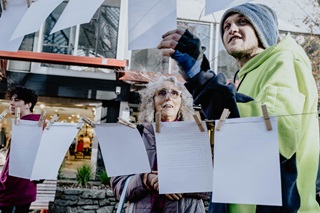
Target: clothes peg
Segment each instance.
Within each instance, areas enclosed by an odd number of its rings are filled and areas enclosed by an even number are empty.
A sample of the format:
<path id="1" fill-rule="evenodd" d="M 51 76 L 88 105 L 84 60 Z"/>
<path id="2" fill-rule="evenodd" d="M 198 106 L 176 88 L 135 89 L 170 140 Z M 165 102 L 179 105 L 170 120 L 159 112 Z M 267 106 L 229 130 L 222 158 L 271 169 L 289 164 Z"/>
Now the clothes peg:
<path id="1" fill-rule="evenodd" d="M 19 125 L 20 121 L 20 107 L 17 107 L 15 110 L 15 125 Z"/>
<path id="2" fill-rule="evenodd" d="M 76 129 L 77 128 L 78 129 L 82 129 L 83 126 L 85 122 L 84 121 L 82 118 L 82 116 L 81 116 L 78 121 Z"/>
<path id="3" fill-rule="evenodd" d="M 268 112 L 267 107 L 264 103 L 263 105 L 261 105 L 262 110 L 264 119 L 265 121 L 266 127 L 268 131 L 272 130 L 272 126 L 270 120 L 270 118 Z"/>
<path id="4" fill-rule="evenodd" d="M 205 131 L 204 127 L 202 126 L 201 117 L 199 111 L 196 111 L 195 114 L 193 114 L 194 119 L 196 123 L 197 124 L 200 131 L 203 132 Z"/>
<path id="5" fill-rule="evenodd" d="M 28 8 L 29 8 L 31 4 L 30 1 L 31 0 L 27 0 L 27 4 Z"/>
<path id="6" fill-rule="evenodd" d="M 226 109 L 226 107 L 223 111 L 217 126 L 216 129 L 216 130 L 220 131 L 221 127 L 222 127 L 223 123 L 228 117 L 230 114 L 230 113 L 229 109 Z"/>
<path id="7" fill-rule="evenodd" d="M 41 112 L 40 118 L 38 124 L 39 127 L 42 127 L 45 122 L 46 116 L 46 111 L 45 110 Z"/>
<path id="8" fill-rule="evenodd" d="M 136 128 L 137 127 L 136 124 L 131 123 L 119 117 L 118 119 L 118 123 L 129 127 L 132 128 Z"/>
<path id="9" fill-rule="evenodd" d="M 156 112 L 155 117 L 155 123 L 156 125 L 155 124 L 156 129 L 156 133 L 160 133 L 160 128 L 161 116 L 161 112 L 157 111 L 159 112 Z"/>
<path id="10" fill-rule="evenodd" d="M 54 123 L 58 120 L 59 117 L 56 113 L 49 122 L 46 127 L 47 130 L 49 130 Z"/>
<path id="11" fill-rule="evenodd" d="M 0 115 L 0 123 L 2 120 L 7 114 L 6 110 L 4 110 Z"/>
<path id="12" fill-rule="evenodd" d="M 96 126 L 95 123 L 88 118 L 84 116 L 81 116 L 81 117 L 84 122 L 85 123 L 92 127 L 93 128 L 97 127 Z"/>
<path id="13" fill-rule="evenodd" d="M 5 12 L 6 8 L 6 0 L 2 0 L 2 8 Z"/>

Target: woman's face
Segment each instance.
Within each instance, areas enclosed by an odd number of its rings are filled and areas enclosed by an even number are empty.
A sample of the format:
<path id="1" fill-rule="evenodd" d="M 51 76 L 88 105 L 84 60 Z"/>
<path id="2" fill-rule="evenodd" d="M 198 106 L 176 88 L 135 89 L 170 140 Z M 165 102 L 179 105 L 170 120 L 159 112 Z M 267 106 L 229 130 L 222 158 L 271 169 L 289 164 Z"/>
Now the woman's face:
<path id="1" fill-rule="evenodd" d="M 158 88 L 154 96 L 154 104 L 155 110 L 156 112 L 160 111 L 161 113 L 161 120 L 164 121 L 172 121 L 176 120 L 181 104 L 181 91 L 175 86 L 173 82 L 168 81 L 164 81 Z"/>

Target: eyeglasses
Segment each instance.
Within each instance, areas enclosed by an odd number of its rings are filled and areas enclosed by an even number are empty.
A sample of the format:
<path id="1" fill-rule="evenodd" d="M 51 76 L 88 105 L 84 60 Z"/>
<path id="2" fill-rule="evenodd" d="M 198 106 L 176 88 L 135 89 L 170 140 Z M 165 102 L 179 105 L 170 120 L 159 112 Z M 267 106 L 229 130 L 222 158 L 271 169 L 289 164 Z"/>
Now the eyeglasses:
<path id="1" fill-rule="evenodd" d="M 155 94 L 157 94 L 155 95 L 161 98 L 166 98 L 169 93 L 169 95 L 170 97 L 174 99 L 177 99 L 180 95 L 181 97 L 181 91 L 179 91 L 172 89 L 171 90 L 161 89 L 162 90 L 158 90 Z"/>

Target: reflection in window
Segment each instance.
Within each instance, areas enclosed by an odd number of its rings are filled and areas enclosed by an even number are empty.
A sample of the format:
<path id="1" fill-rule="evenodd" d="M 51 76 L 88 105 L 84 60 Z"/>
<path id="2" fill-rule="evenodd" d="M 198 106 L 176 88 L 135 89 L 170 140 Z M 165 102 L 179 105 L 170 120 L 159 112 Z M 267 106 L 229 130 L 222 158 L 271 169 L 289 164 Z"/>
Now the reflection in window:
<path id="1" fill-rule="evenodd" d="M 116 53 L 119 22 L 120 8 L 107 6 L 101 6 L 97 11 L 89 23 L 84 24 L 61 30 L 51 34 L 50 33 L 68 3 L 63 1 L 48 17 L 44 27 L 42 51 L 50 53 L 95 57 L 112 58 L 116 58 Z M 66 65 L 42 64 L 44 66 L 66 68 Z M 79 28 L 79 34 L 76 33 Z M 75 38 L 78 35 L 79 39 Z M 76 43 L 77 39 L 79 43 Z"/>
<path id="2" fill-rule="evenodd" d="M 115 58 L 116 56 L 117 41 L 119 21 L 120 9 L 115 7 L 101 6 L 89 23 L 81 25 L 80 29 L 79 44 L 78 51 L 75 55 L 81 55 L 98 57 Z"/>
<path id="3" fill-rule="evenodd" d="M 178 73 L 179 68 L 174 61 L 167 57 L 163 57 L 160 50 L 155 48 L 153 49 L 133 50 L 131 56 L 131 60 L 130 69 L 140 71 L 156 72 L 165 73 Z M 213 39 L 210 40 L 210 31 L 211 29 L 209 24 L 203 23 L 195 23 L 191 22 L 179 21 L 178 24 L 178 28 L 187 29 L 187 28 L 194 34 L 200 38 L 202 46 L 209 47 Z M 207 57 L 209 54 L 209 48 L 206 48 L 206 53 Z"/>
<path id="4" fill-rule="evenodd" d="M 71 54 L 72 48 L 71 50 L 70 37 L 70 32 L 71 32 L 70 28 L 64 29 L 60 31 L 50 34 L 50 33 L 54 26 L 57 22 L 67 3 L 63 2 L 49 15 L 45 23 L 44 32 L 43 48 L 42 51 L 44 52 L 62 54 Z"/>

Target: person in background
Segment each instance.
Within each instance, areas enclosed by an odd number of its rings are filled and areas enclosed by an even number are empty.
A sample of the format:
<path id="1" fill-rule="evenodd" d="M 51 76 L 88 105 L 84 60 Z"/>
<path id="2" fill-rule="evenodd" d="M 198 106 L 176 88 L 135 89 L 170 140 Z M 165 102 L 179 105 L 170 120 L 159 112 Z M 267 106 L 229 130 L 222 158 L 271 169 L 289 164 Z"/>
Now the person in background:
<path id="1" fill-rule="evenodd" d="M 278 134 L 280 158 L 282 193 L 282 206 L 243 205 L 237 204 L 217 204 L 211 203 L 209 211 L 214 212 L 248 213 L 257 212 L 286 212 L 290 213 L 301 212 L 320 212 L 320 208 L 316 200 L 316 181 L 319 159 L 319 128 L 317 111 L 318 99 L 317 89 L 313 75 L 310 60 L 301 46 L 289 35 L 278 42 L 278 23 L 276 13 L 270 8 L 264 5 L 247 3 L 226 10 L 221 20 L 220 31 L 224 46 L 228 53 L 236 59 L 240 68 L 238 75 L 241 80 L 236 92 L 234 84 L 227 85 L 222 73 L 216 74 L 208 68 L 207 63 L 201 52 L 199 39 L 193 36 L 189 31 L 179 30 L 174 30 L 164 34 L 158 48 L 163 49 L 163 55 L 172 57 L 177 61 L 181 69 L 181 73 L 187 82 L 186 86 L 201 106 L 204 113 L 208 119 L 213 119 L 214 116 L 221 115 L 221 111 L 213 113 L 216 99 L 228 98 L 238 102 L 230 107 L 239 112 L 239 116 L 243 117 L 262 116 L 261 104 L 266 104 L 270 115 L 278 116 Z M 241 99 L 241 93 L 252 98 Z"/>
<path id="2" fill-rule="evenodd" d="M 161 112 L 161 122 L 169 122 L 189 120 L 193 120 L 193 101 L 191 96 L 182 83 L 181 83 L 174 77 L 166 77 L 162 76 L 155 82 L 150 82 L 145 89 L 140 91 L 141 101 L 139 108 L 139 114 L 138 119 L 140 124 L 138 128 L 142 136 L 147 152 L 152 172 L 143 174 L 135 174 L 128 184 L 128 188 L 126 192 L 126 197 L 129 202 L 134 202 L 134 212 L 140 213 L 145 212 L 149 213 L 160 212 L 166 213 L 169 212 L 177 212 L 204 213 L 205 209 L 202 199 L 209 199 L 209 193 L 166 194 L 164 195 L 158 193 L 157 157 L 155 135 L 153 127 L 151 123 L 155 121 L 155 114 L 157 111 Z M 111 177 L 111 186 L 118 199 L 120 198 L 126 179 L 130 176 Z"/>
<path id="3" fill-rule="evenodd" d="M 28 213 L 31 203 L 36 200 L 37 187 L 35 182 L 22 178 L 10 176 L 9 173 L 10 147 L 9 148 L 5 163 L 0 176 L 0 209 L 2 213 Z M 41 118 L 39 114 L 33 114 L 34 107 L 37 102 L 38 97 L 34 90 L 29 89 L 22 86 L 15 86 L 8 89 L 7 96 L 10 100 L 10 114 L 15 115 L 16 108 L 20 107 L 20 116 L 21 120 L 28 120 L 37 121 Z"/>

